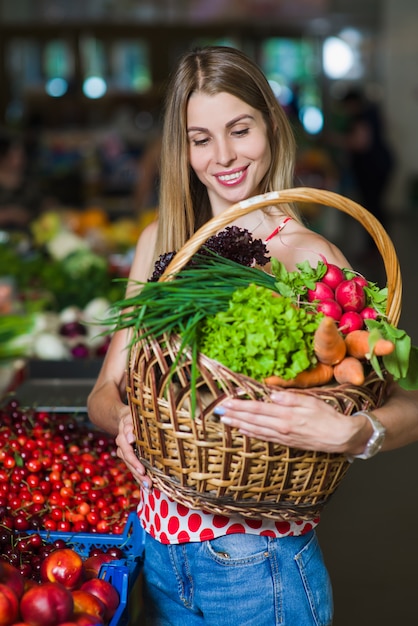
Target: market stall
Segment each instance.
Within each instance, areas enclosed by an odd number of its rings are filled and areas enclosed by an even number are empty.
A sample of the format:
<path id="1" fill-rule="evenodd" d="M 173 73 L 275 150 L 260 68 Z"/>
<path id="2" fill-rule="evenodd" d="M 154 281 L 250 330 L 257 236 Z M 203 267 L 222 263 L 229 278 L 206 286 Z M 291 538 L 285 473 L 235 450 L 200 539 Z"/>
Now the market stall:
<path id="1" fill-rule="evenodd" d="M 59 621 L 120 626 L 139 619 L 143 537 L 136 515 L 139 488 L 118 456 L 113 438 L 93 427 L 87 416 L 86 401 L 106 351 L 112 329 L 101 323 L 112 305 L 123 293 L 133 245 L 141 226 L 111 223 L 101 211 L 96 209 L 75 215 L 70 210 L 45 213 L 32 223 L 30 232 L 2 232 L 0 244 L 0 549 L 0 622 L 5 625 L 29 620 L 29 624 L 53 622 L 53 617 L 37 611 L 40 603 L 63 606 Z M 54 585 L 59 582 L 66 589 L 58 599 Z"/>

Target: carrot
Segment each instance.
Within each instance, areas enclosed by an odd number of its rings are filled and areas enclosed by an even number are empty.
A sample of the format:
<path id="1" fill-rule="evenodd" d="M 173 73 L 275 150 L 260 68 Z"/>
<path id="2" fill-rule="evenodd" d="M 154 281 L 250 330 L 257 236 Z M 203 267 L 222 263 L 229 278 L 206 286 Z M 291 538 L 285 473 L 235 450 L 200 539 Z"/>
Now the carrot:
<path id="1" fill-rule="evenodd" d="M 320 362 L 329 365 L 334 365 L 340 362 L 344 357 L 346 353 L 346 344 L 343 336 L 339 331 L 333 318 L 325 316 L 320 322 L 314 334 L 313 346 L 315 354 Z"/>
<path id="2" fill-rule="evenodd" d="M 334 367 L 334 379 L 340 384 L 349 383 L 360 386 L 364 383 L 365 377 L 363 364 L 360 360 L 352 356 L 346 356 L 343 360 Z"/>
<path id="3" fill-rule="evenodd" d="M 384 356 L 392 353 L 395 348 L 395 344 L 391 341 L 383 338 L 382 337 L 377 340 L 372 350 L 369 340 L 370 336 L 370 331 L 362 329 L 364 330 L 356 330 L 349 333 L 345 336 L 345 342 L 348 355 L 355 357 L 359 359 L 369 358 L 372 352 L 377 356 Z"/>
<path id="4" fill-rule="evenodd" d="M 306 388 L 324 385 L 332 380 L 333 376 L 334 368 L 330 365 L 319 362 L 315 366 L 301 372 L 294 379 L 287 380 L 275 375 L 265 378 L 263 383 L 270 385 L 288 388 L 292 387 L 301 388 Z"/>

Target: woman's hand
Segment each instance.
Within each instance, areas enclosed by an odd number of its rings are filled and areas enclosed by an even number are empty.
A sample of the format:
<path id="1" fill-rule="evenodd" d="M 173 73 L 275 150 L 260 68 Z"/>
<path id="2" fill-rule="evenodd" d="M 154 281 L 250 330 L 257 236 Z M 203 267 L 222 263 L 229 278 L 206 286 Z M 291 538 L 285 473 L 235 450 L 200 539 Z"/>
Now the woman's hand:
<path id="1" fill-rule="evenodd" d="M 358 454 L 362 452 L 371 434 L 371 428 L 365 416 L 345 416 L 321 399 L 311 395 L 287 391 L 278 391 L 271 394 L 272 403 L 248 400 L 228 399 L 215 412 L 221 416 L 221 421 L 238 429 L 242 433 L 263 440 L 301 449 L 335 453 Z"/>
<path id="2" fill-rule="evenodd" d="M 146 489 L 150 489 L 152 485 L 152 482 L 150 477 L 146 475 L 146 471 L 144 466 L 138 459 L 135 453 L 135 437 L 131 412 L 129 407 L 125 407 L 121 414 L 119 425 L 119 432 L 116 438 L 117 450 L 118 457 L 122 459 L 136 480 Z"/>

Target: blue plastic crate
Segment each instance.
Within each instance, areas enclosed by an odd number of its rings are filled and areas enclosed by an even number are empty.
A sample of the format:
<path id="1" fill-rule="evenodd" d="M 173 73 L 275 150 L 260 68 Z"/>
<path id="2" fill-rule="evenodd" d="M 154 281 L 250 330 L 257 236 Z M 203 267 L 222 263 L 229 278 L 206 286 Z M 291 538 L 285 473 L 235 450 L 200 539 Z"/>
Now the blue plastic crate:
<path id="1" fill-rule="evenodd" d="M 55 531 L 42 531 L 39 533 L 45 540 L 49 541 L 57 539 L 62 539 L 79 553 L 83 558 L 87 558 L 92 548 L 100 548 L 104 550 L 110 547 L 115 546 L 121 548 L 126 554 L 126 558 L 124 558 L 124 564 L 129 566 L 130 562 L 141 556 L 144 548 L 144 532 L 141 526 L 136 513 L 132 512 L 129 516 L 122 534 L 98 533 L 86 533 Z"/>
<path id="2" fill-rule="evenodd" d="M 111 582 L 118 592 L 120 597 L 120 604 L 111 621 L 109 626 L 125 626 L 128 622 L 128 602 L 130 593 L 141 571 L 144 547 L 144 532 L 140 524 L 136 513 L 132 512 L 129 516 L 122 534 L 88 533 L 42 531 L 38 532 L 44 540 L 50 542 L 61 538 L 84 559 L 88 557 L 91 548 L 100 548 L 104 550 L 116 546 L 124 551 L 124 558 L 112 561 L 101 566 L 99 574 L 100 577 Z"/>
<path id="3" fill-rule="evenodd" d="M 129 615 L 128 610 L 130 593 L 139 575 L 143 565 L 138 561 L 134 572 L 129 571 L 128 567 L 114 563 L 105 564 L 101 568 L 99 576 L 108 581 L 118 590 L 120 601 L 119 605 L 108 626 L 124 626 L 128 624 L 129 620 Z"/>

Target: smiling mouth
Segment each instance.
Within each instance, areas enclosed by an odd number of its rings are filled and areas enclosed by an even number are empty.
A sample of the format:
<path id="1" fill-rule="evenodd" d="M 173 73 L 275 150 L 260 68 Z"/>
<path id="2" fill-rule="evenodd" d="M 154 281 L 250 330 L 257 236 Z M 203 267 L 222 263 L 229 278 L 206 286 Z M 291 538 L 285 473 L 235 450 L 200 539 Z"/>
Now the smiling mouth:
<path id="1" fill-rule="evenodd" d="M 240 179 L 244 175 L 245 171 L 245 169 L 244 169 L 228 174 L 222 175 L 218 175 L 217 177 L 220 182 L 228 183 L 230 182 L 234 182 Z"/>

